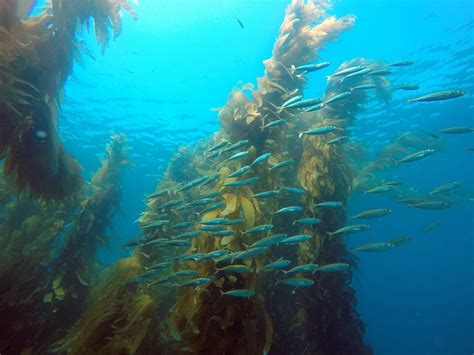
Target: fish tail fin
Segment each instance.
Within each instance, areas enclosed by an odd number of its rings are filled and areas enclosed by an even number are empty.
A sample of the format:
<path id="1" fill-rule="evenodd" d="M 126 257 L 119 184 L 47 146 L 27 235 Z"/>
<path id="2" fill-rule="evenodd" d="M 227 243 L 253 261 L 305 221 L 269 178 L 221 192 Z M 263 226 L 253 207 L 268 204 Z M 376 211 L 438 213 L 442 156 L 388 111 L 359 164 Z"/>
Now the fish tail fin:
<path id="1" fill-rule="evenodd" d="M 414 99 L 409 99 L 408 98 L 407 103 L 413 103 L 417 101 Z"/>
<path id="2" fill-rule="evenodd" d="M 331 237 L 332 236 L 337 234 L 334 232 L 327 232 L 327 235 L 328 233 Z"/>
<path id="3" fill-rule="evenodd" d="M 289 71 L 291 74 L 292 75 L 294 74 L 296 69 L 295 65 L 291 65 L 289 69 Z"/>
<path id="4" fill-rule="evenodd" d="M 400 161 L 398 160 L 396 160 L 395 163 L 396 166 L 399 166 L 400 165 Z"/>
<path id="5" fill-rule="evenodd" d="M 299 133 L 298 137 L 301 138 L 302 138 L 302 137 L 304 133 L 302 132 L 300 133 Z"/>

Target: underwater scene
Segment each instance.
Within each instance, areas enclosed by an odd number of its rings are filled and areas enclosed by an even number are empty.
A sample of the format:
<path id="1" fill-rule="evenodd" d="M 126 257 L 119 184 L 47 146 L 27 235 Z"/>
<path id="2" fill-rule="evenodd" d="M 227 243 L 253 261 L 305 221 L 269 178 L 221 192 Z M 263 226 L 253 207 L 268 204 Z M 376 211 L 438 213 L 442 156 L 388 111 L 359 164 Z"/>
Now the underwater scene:
<path id="1" fill-rule="evenodd" d="M 310 355 L 391 354 L 469 355 L 474 353 L 474 9 L 473 0 L 41 0 L 0 0 L 0 354 L 229 354 Z"/>

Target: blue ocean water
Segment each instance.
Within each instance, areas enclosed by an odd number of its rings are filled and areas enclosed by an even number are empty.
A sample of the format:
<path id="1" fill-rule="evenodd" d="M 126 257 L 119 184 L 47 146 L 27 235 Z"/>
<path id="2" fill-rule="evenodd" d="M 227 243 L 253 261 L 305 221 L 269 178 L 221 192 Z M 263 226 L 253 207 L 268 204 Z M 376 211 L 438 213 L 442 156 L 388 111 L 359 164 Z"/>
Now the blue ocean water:
<path id="1" fill-rule="evenodd" d="M 179 147 L 207 137 L 220 128 L 215 108 L 224 105 L 231 89 L 239 83 L 252 82 L 263 73 L 262 60 L 269 58 L 288 2 L 283 0 L 177 1 L 172 2 L 141 0 L 137 10 L 140 17 L 137 23 L 125 16 L 122 35 L 107 48 L 103 57 L 95 47 L 96 60 L 86 59 L 84 68 L 78 66 L 67 85 L 60 130 L 66 147 L 81 162 L 86 178 L 98 167 L 100 156 L 111 132 L 124 132 L 128 137 L 134 165 L 126 170 L 123 179 L 122 211 L 116 218 L 111 234 L 113 244 L 99 256 L 103 263 L 110 263 L 128 254 L 120 245 L 139 234 L 139 229 L 133 222 L 144 209 L 143 196 L 153 191 L 171 156 Z M 432 158 L 383 172 L 391 179 L 400 180 L 419 191 L 427 191 L 456 179 L 462 183 L 461 196 L 453 208 L 441 211 L 414 210 L 383 196 L 354 193 L 349 204 L 349 214 L 373 208 L 392 208 L 393 214 L 381 220 L 375 220 L 367 233 L 349 237 L 349 246 L 388 240 L 403 234 L 411 235 L 414 241 L 389 253 L 360 255 L 360 267 L 353 284 L 357 291 L 358 309 L 367 326 L 366 340 L 378 354 L 471 354 L 474 350 L 474 284 L 473 153 L 464 150 L 474 146 L 472 135 L 444 136 L 441 149 Z M 470 0 L 440 1 L 336 0 L 332 12 L 336 17 L 354 13 L 357 17 L 356 25 L 320 52 L 322 60 L 332 62 L 331 67 L 311 76 L 305 92 L 309 96 L 321 95 L 325 90 L 326 76 L 346 60 L 361 56 L 384 61 L 414 60 L 416 65 L 398 69 L 391 79 L 396 83 L 414 82 L 420 84 L 422 93 L 440 89 L 463 89 L 471 93 L 457 100 L 426 104 L 407 104 L 406 100 L 413 92 L 396 92 L 388 104 L 375 104 L 359 117 L 351 132 L 351 139 L 361 141 L 373 155 L 404 132 L 431 131 L 452 126 L 472 126 L 474 115 L 474 41 L 474 5 Z M 425 235 L 420 232 L 427 224 L 441 221 L 441 228 Z"/>

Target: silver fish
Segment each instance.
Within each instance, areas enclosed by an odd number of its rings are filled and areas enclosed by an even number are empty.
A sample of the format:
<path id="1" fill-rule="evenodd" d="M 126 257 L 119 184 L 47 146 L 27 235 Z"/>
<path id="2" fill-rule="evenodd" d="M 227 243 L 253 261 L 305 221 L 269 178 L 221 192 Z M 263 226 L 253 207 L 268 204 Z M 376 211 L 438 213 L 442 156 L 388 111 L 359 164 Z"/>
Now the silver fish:
<path id="1" fill-rule="evenodd" d="M 316 204 L 315 203 L 315 207 L 332 208 L 338 208 L 343 206 L 344 204 L 343 202 L 339 201 L 325 201 L 327 202 L 323 202 Z"/>
<path id="2" fill-rule="evenodd" d="M 328 105 L 329 104 L 340 100 L 343 99 L 352 94 L 352 92 L 348 91 L 347 92 L 343 92 L 333 96 L 327 100 L 323 102 L 326 104 L 324 105 Z"/>
<path id="3" fill-rule="evenodd" d="M 280 244 L 290 245 L 291 244 L 297 244 L 312 239 L 312 236 L 310 235 L 296 235 L 287 238 L 280 242 Z"/>
<path id="4" fill-rule="evenodd" d="M 309 130 L 299 133 L 299 134 L 300 139 L 303 135 L 319 135 L 326 134 L 332 132 L 337 129 L 337 127 L 332 125 L 328 125 L 328 126 L 319 127 L 314 129 Z"/>
<path id="5" fill-rule="evenodd" d="M 353 66 L 355 67 L 351 67 L 344 69 L 340 70 L 331 75 L 330 77 L 335 76 L 341 76 L 351 74 L 366 68 L 365 66 Z"/>
<path id="6" fill-rule="evenodd" d="M 396 161 L 396 165 L 403 163 L 411 162 L 416 161 L 423 159 L 431 155 L 436 151 L 433 149 L 427 149 L 409 155 L 401 159 Z"/>
<path id="7" fill-rule="evenodd" d="M 291 286 L 298 287 L 308 287 L 313 285 L 314 284 L 314 280 L 305 278 L 298 278 L 294 277 L 296 278 L 289 278 L 280 280 L 279 283 L 280 283 Z"/>
<path id="8" fill-rule="evenodd" d="M 269 224 L 266 224 L 262 225 L 256 226 L 246 230 L 244 233 L 246 234 L 250 234 L 263 232 L 271 230 L 273 227 L 273 225 Z"/>
<path id="9" fill-rule="evenodd" d="M 286 167 L 295 164 L 295 160 L 291 159 L 284 161 L 271 166 L 270 170 L 274 170 Z"/>
<path id="10" fill-rule="evenodd" d="M 263 247 L 267 247 L 279 244 L 282 241 L 288 237 L 287 234 L 276 234 L 261 239 L 251 244 L 249 248 Z"/>
<path id="11" fill-rule="evenodd" d="M 291 264 L 291 261 L 289 260 L 284 259 L 280 259 L 265 265 L 258 270 L 259 272 L 262 271 L 267 271 L 283 269 Z"/>
<path id="12" fill-rule="evenodd" d="M 317 218 L 302 218 L 304 219 L 299 219 L 293 222 L 293 225 L 297 224 L 306 225 L 313 225 L 321 223 L 321 220 Z"/>
<path id="13" fill-rule="evenodd" d="M 274 197 L 274 196 L 278 195 L 278 191 L 274 191 L 275 190 L 271 191 L 267 191 L 258 193 L 253 195 L 253 197 L 257 199 L 264 198 Z"/>
<path id="14" fill-rule="evenodd" d="M 328 234 L 332 235 L 341 234 L 345 234 L 361 232 L 366 230 L 370 228 L 370 225 L 364 224 L 359 224 L 357 225 L 351 225 L 343 227 L 339 229 L 334 232 L 328 232 Z"/>
<path id="15" fill-rule="evenodd" d="M 232 178 L 241 176 L 242 175 L 251 170 L 251 167 L 247 165 L 239 169 L 232 173 L 233 174 L 228 175 L 228 178 Z"/>
<path id="16" fill-rule="evenodd" d="M 386 242 L 384 243 L 373 243 L 361 246 L 356 248 L 352 250 L 353 253 L 360 252 L 381 252 L 389 250 L 394 248 L 394 245 Z"/>
<path id="17" fill-rule="evenodd" d="M 252 167 L 258 164 L 260 164 L 267 160 L 271 157 L 271 153 L 266 153 L 256 158 L 250 165 Z"/>
<path id="18" fill-rule="evenodd" d="M 324 272 L 334 272 L 345 271 L 349 269 L 350 267 L 350 265 L 346 263 L 333 263 L 331 264 L 327 264 L 319 267 L 317 271 Z"/>
<path id="19" fill-rule="evenodd" d="M 280 126 L 286 124 L 287 124 L 288 121 L 284 119 L 279 119 L 268 123 L 262 127 L 262 129 L 275 127 Z"/>
<path id="20" fill-rule="evenodd" d="M 259 247 L 251 249 L 241 252 L 236 255 L 231 259 L 234 260 L 232 261 L 245 259 L 263 254 L 266 252 L 266 248 L 264 247 Z"/>
<path id="21" fill-rule="evenodd" d="M 458 126 L 456 127 L 452 127 L 438 130 L 439 133 L 450 134 L 461 134 L 470 133 L 474 132 L 474 128 L 472 127 L 468 127 Z"/>
<path id="22" fill-rule="evenodd" d="M 421 102 L 428 102 L 446 100 L 457 98 L 465 95 L 468 92 L 461 90 L 446 90 L 448 91 L 443 91 L 435 92 L 411 99 L 408 100 L 408 103 Z"/>
<path id="23" fill-rule="evenodd" d="M 301 212 L 303 208 L 300 206 L 288 206 L 290 207 L 285 207 L 280 209 L 273 213 L 273 214 L 288 213 L 297 213 Z"/>
<path id="24" fill-rule="evenodd" d="M 319 267 L 319 265 L 311 263 L 307 264 L 305 264 L 299 265 L 287 271 L 285 271 L 283 272 L 287 274 L 290 273 L 299 273 L 297 272 L 306 273 L 315 273 Z"/>
<path id="25" fill-rule="evenodd" d="M 461 185 L 462 184 L 458 181 L 454 181 L 440 186 L 434 189 L 430 192 L 431 195 L 442 194 L 450 192 L 460 187 Z"/>
<path id="26" fill-rule="evenodd" d="M 357 214 L 349 218 L 352 219 L 366 219 L 379 218 L 387 215 L 391 213 L 393 211 L 390 209 L 375 209 L 371 210 L 368 210 Z"/>
<path id="27" fill-rule="evenodd" d="M 255 294 L 255 292 L 250 290 L 242 289 L 235 289 L 237 290 L 233 290 L 225 292 L 221 291 L 221 294 L 224 296 L 228 296 L 240 298 L 250 298 L 254 296 Z"/>

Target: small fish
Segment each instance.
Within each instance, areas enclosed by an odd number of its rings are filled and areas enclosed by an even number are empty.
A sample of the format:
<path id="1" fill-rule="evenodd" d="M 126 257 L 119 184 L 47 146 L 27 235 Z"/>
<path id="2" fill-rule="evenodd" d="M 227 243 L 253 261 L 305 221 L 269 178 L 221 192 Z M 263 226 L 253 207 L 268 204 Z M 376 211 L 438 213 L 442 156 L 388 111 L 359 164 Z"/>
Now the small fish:
<path id="1" fill-rule="evenodd" d="M 304 108 L 317 105 L 321 103 L 323 101 L 319 98 L 313 98 L 309 99 L 306 99 L 297 101 L 286 106 L 285 108 L 287 109 L 291 109 Z"/>
<path id="2" fill-rule="evenodd" d="M 321 103 L 311 106 L 308 107 L 303 110 L 306 112 L 312 112 L 317 111 L 321 109 L 325 106 L 325 103 L 321 102 Z"/>
<path id="3" fill-rule="evenodd" d="M 246 251 L 241 252 L 236 255 L 231 259 L 234 260 L 232 261 L 245 259 L 263 254 L 266 252 L 266 248 L 264 247 L 256 247 L 258 248 L 253 248 Z"/>
<path id="4" fill-rule="evenodd" d="M 414 204 L 409 204 L 409 207 L 417 208 L 422 209 L 436 210 L 440 210 L 447 209 L 453 207 L 453 206 L 450 202 L 444 201 L 425 201 Z"/>
<path id="5" fill-rule="evenodd" d="M 365 85 L 361 85 L 354 87 L 349 88 L 349 89 L 351 92 L 364 90 L 375 89 L 378 87 L 374 84 L 363 84 Z"/>
<path id="6" fill-rule="evenodd" d="M 198 229 L 205 232 L 219 232 L 225 230 L 225 227 L 218 225 L 205 225 Z"/>
<path id="7" fill-rule="evenodd" d="M 317 271 L 324 272 L 332 272 L 345 271 L 349 269 L 350 267 L 350 265 L 346 263 L 333 263 L 331 264 L 327 264 L 319 267 Z"/>
<path id="8" fill-rule="evenodd" d="M 278 283 L 281 283 L 289 286 L 300 287 L 308 287 L 313 285 L 314 284 L 314 280 L 306 278 L 299 278 L 295 277 L 293 278 L 289 278 L 280 280 Z"/>
<path id="9" fill-rule="evenodd" d="M 455 126 L 457 127 L 452 127 L 438 130 L 439 133 L 448 134 L 461 134 L 470 133 L 474 132 L 474 128 L 473 127 Z"/>
<path id="10" fill-rule="evenodd" d="M 284 161 L 271 166 L 270 170 L 274 170 L 290 166 L 295 164 L 295 160 L 291 159 Z"/>
<path id="11" fill-rule="evenodd" d="M 162 246 L 168 241 L 168 239 L 162 238 L 157 238 L 159 239 L 155 239 L 144 242 L 142 245 L 147 246 L 145 245 Z"/>
<path id="12" fill-rule="evenodd" d="M 404 182 L 396 181 L 387 181 L 389 182 L 384 182 L 383 185 L 398 186 L 402 185 L 403 183 Z"/>
<path id="13" fill-rule="evenodd" d="M 353 73 L 347 75 L 342 78 L 341 82 L 343 82 L 354 77 L 355 77 L 366 74 L 372 71 L 372 69 L 368 68 L 364 68 L 364 69 L 357 71 Z"/>
<path id="14" fill-rule="evenodd" d="M 402 90 L 408 90 L 406 91 L 414 90 L 418 90 L 420 88 L 419 85 L 415 84 L 401 84 L 403 85 L 398 85 L 394 87 L 395 89 Z"/>
<path id="15" fill-rule="evenodd" d="M 351 225 L 343 227 L 339 229 L 334 232 L 328 232 L 330 235 L 355 233 L 364 231 L 370 228 L 370 225 L 364 224 L 360 224 L 356 225 Z"/>
<path id="16" fill-rule="evenodd" d="M 136 238 L 128 241 L 124 244 L 121 246 L 125 248 L 135 247 L 139 245 L 141 245 L 147 241 L 142 237 L 139 238 Z"/>
<path id="17" fill-rule="evenodd" d="M 313 225 L 321 223 L 321 220 L 318 218 L 302 218 L 304 219 L 299 219 L 293 222 L 293 225 L 297 224 L 304 225 Z"/>
<path id="18" fill-rule="evenodd" d="M 280 244 L 290 245 L 291 244 L 296 244 L 310 240 L 313 237 L 310 235 L 296 235 L 287 238 L 281 241 Z"/>
<path id="19" fill-rule="evenodd" d="M 156 269 L 152 269 L 152 270 L 146 272 L 140 275 L 141 278 L 145 278 L 147 279 L 157 275 L 162 271 Z"/>
<path id="20" fill-rule="evenodd" d="M 435 151 L 434 149 L 427 149 L 409 155 L 401 159 L 396 161 L 396 165 L 403 163 L 411 162 L 416 161 L 423 159 L 432 155 Z"/>
<path id="21" fill-rule="evenodd" d="M 300 206 L 288 206 L 290 207 L 285 207 L 280 209 L 273 213 L 273 214 L 288 213 L 297 213 L 301 212 L 303 208 Z"/>
<path id="22" fill-rule="evenodd" d="M 326 126 L 320 127 L 306 131 L 299 133 L 299 138 L 300 138 L 304 135 L 319 135 L 326 134 L 332 132 L 337 129 L 337 127 L 332 125 L 330 125 Z"/>
<path id="23" fill-rule="evenodd" d="M 274 197 L 274 196 L 278 195 L 278 191 L 272 190 L 271 191 L 267 191 L 258 193 L 253 195 L 253 197 L 257 199 L 264 198 Z"/>
<path id="24" fill-rule="evenodd" d="M 172 262 L 166 261 L 168 262 L 164 262 L 153 265 L 147 268 L 149 270 L 161 270 L 170 268 L 173 264 Z"/>
<path id="25" fill-rule="evenodd" d="M 206 254 L 205 253 L 201 259 L 201 260 L 205 260 L 216 259 L 224 256 L 228 254 L 229 253 L 225 250 L 216 250 Z"/>
<path id="26" fill-rule="evenodd" d="M 211 211 L 225 207 L 225 203 L 223 202 L 218 202 L 206 208 L 199 213 L 199 214 L 203 214 Z"/>
<path id="27" fill-rule="evenodd" d="M 190 205 L 182 205 L 177 207 L 173 210 L 176 211 L 182 211 L 186 210 L 191 209 L 194 207 Z"/>
<path id="28" fill-rule="evenodd" d="M 143 223 L 140 227 L 144 229 L 161 227 L 162 226 L 171 222 L 168 220 L 153 220 L 146 223 Z"/>
<path id="29" fill-rule="evenodd" d="M 288 121 L 284 119 L 279 119 L 268 123 L 262 127 L 262 129 L 276 127 L 284 125 L 288 123 Z"/>
<path id="30" fill-rule="evenodd" d="M 241 225 L 245 223 L 245 220 L 243 219 L 225 219 L 222 224 L 225 225 Z"/>
<path id="31" fill-rule="evenodd" d="M 396 247 L 397 247 L 409 241 L 411 241 L 412 238 L 409 236 L 401 236 L 388 241 L 388 243 Z"/>
<path id="32" fill-rule="evenodd" d="M 410 204 L 414 204 L 418 203 L 423 202 L 426 200 L 422 198 L 412 198 L 408 197 L 406 198 L 400 198 L 395 201 L 397 202 L 404 203 L 410 205 Z"/>
<path id="33" fill-rule="evenodd" d="M 203 176 L 203 177 L 196 179 L 184 185 L 175 192 L 180 192 L 188 190 L 205 182 L 209 177 L 210 176 Z"/>
<path id="34" fill-rule="evenodd" d="M 465 95 L 468 92 L 461 90 L 450 90 L 446 91 L 441 91 L 428 94 L 416 98 L 410 99 L 409 98 L 408 103 L 421 102 L 428 102 L 446 100 L 457 98 Z"/>
<path id="35" fill-rule="evenodd" d="M 241 265 L 237 264 L 238 265 L 229 265 L 222 268 L 218 268 L 217 271 L 227 272 L 242 273 L 249 273 L 253 272 L 253 269 L 245 265 Z"/>
<path id="36" fill-rule="evenodd" d="M 299 195 L 303 195 L 306 191 L 304 189 L 293 187 L 284 187 L 280 189 L 280 192 L 285 192 L 294 194 Z"/>
<path id="37" fill-rule="evenodd" d="M 203 198 L 210 198 L 214 199 L 222 194 L 220 191 L 215 191 L 213 192 L 212 192 L 204 196 L 201 197 Z"/>
<path id="38" fill-rule="evenodd" d="M 305 264 L 299 265 L 287 271 L 283 271 L 287 274 L 292 273 L 299 273 L 297 272 L 306 273 L 314 273 L 318 270 L 319 266 L 318 264 L 308 263 L 310 264 Z"/>
<path id="39" fill-rule="evenodd" d="M 165 189 L 153 193 L 145 197 L 148 199 L 151 199 L 159 197 L 165 194 L 170 194 L 170 190 L 169 189 Z"/>
<path id="40" fill-rule="evenodd" d="M 225 292 L 224 293 L 221 289 L 221 293 L 223 296 L 227 296 L 241 298 L 250 298 L 254 296 L 255 294 L 255 292 L 250 290 L 242 289 L 235 289 L 237 290 L 233 290 Z"/>
<path id="41" fill-rule="evenodd" d="M 351 67 L 344 69 L 340 70 L 330 76 L 330 77 L 347 75 L 353 73 L 354 73 L 363 69 L 365 69 L 365 66 L 353 66 L 355 67 Z"/>
<path id="42" fill-rule="evenodd" d="M 243 166 L 243 167 L 237 170 L 231 174 L 226 177 L 230 178 L 238 177 L 240 176 L 251 170 L 251 166 L 250 166 L 246 165 L 248 166 Z"/>
<path id="43" fill-rule="evenodd" d="M 188 203 L 189 206 L 194 206 L 192 207 L 198 206 L 202 206 L 208 204 L 215 201 L 214 200 L 213 198 L 202 198 Z"/>
<path id="44" fill-rule="evenodd" d="M 258 164 L 260 164 L 267 160 L 271 157 L 271 153 L 266 153 L 256 158 L 250 165 L 252 167 L 253 167 Z"/>
<path id="45" fill-rule="evenodd" d="M 239 141 L 226 148 L 221 151 L 223 153 L 232 151 L 240 148 L 248 144 L 250 142 L 247 140 L 243 140 Z"/>
<path id="46" fill-rule="evenodd" d="M 171 246 L 184 247 L 190 247 L 192 244 L 193 243 L 187 240 L 175 239 L 173 240 L 169 240 L 163 243 L 164 244 Z"/>
<path id="47" fill-rule="evenodd" d="M 365 191 L 365 193 L 383 193 L 391 191 L 396 189 L 397 187 L 396 185 L 392 185 L 382 184 L 384 185 L 377 186 L 368 190 Z"/>
<path id="48" fill-rule="evenodd" d="M 258 271 L 267 271 L 283 269 L 291 264 L 291 262 L 290 260 L 282 259 L 282 258 L 267 264 L 260 268 Z"/>
<path id="49" fill-rule="evenodd" d="M 180 270 L 182 271 L 178 271 L 170 275 L 178 276 L 176 277 L 185 276 L 195 276 L 199 273 L 197 271 L 193 270 Z"/>
<path id="50" fill-rule="evenodd" d="M 183 229 L 191 227 L 195 225 L 195 222 L 183 222 L 176 224 L 169 227 L 169 229 L 174 230 L 179 229 Z"/>
<path id="51" fill-rule="evenodd" d="M 226 218 L 213 218 L 215 219 L 211 219 L 203 221 L 200 222 L 201 225 L 224 225 L 227 220 Z"/>
<path id="52" fill-rule="evenodd" d="M 181 234 L 176 236 L 175 239 L 186 238 L 195 238 L 200 237 L 202 233 L 199 231 L 191 231 L 193 232 L 189 232 L 183 233 Z"/>
<path id="53" fill-rule="evenodd" d="M 391 244 L 387 242 L 383 243 L 384 242 L 380 243 L 373 243 L 364 245 L 353 249 L 352 251 L 353 253 L 360 252 L 383 252 L 394 248 L 394 245 Z"/>
<path id="54" fill-rule="evenodd" d="M 347 136 L 340 136 L 326 142 L 326 144 L 330 145 L 333 144 L 339 144 L 346 140 L 348 140 L 349 137 Z"/>
<path id="55" fill-rule="evenodd" d="M 343 92 L 338 94 L 334 96 L 333 96 L 326 101 L 324 101 L 325 105 L 327 105 L 329 104 L 340 100 L 343 99 L 352 94 L 351 90 L 346 92 Z"/>
<path id="56" fill-rule="evenodd" d="M 188 281 L 177 285 L 181 287 L 182 286 L 186 287 L 193 286 L 201 286 L 205 284 L 207 284 L 213 281 L 215 279 L 212 277 L 201 277 L 203 278 L 199 278 L 193 279 Z"/>
<path id="57" fill-rule="evenodd" d="M 446 193 L 451 192 L 461 186 L 461 183 L 458 181 L 455 181 L 448 183 L 438 187 L 432 190 L 430 193 L 432 195 L 442 194 Z"/>
<path id="58" fill-rule="evenodd" d="M 250 234 L 264 232 L 271 230 L 273 227 L 273 225 L 269 224 L 265 224 L 263 225 L 259 225 L 246 230 L 244 233 L 246 234 Z"/>
<path id="59" fill-rule="evenodd" d="M 182 204 L 186 201 L 183 199 L 174 199 L 176 200 L 171 200 L 166 202 L 157 208 L 160 209 L 171 208 Z"/>
<path id="60" fill-rule="evenodd" d="M 172 260 L 185 261 L 198 261 L 205 257 L 207 255 L 203 253 L 192 253 L 190 254 L 186 254 L 182 255 L 172 258 Z"/>
<path id="61" fill-rule="evenodd" d="M 237 153 L 226 159 L 222 162 L 233 161 L 245 157 L 250 153 L 247 151 L 244 151 Z"/>
<path id="62" fill-rule="evenodd" d="M 432 231 L 437 229 L 441 226 L 441 222 L 440 221 L 436 221 L 426 226 L 422 231 L 423 234 L 426 234 Z"/>
<path id="63" fill-rule="evenodd" d="M 339 201 L 325 201 L 327 202 L 323 202 L 316 204 L 315 203 L 315 207 L 332 208 L 338 208 L 343 206 L 344 204 L 343 202 Z"/>
<path id="64" fill-rule="evenodd" d="M 414 61 L 400 61 L 398 62 L 394 62 L 396 63 L 389 64 L 389 66 L 398 67 L 403 66 L 407 66 L 411 65 L 415 63 Z"/>
<path id="65" fill-rule="evenodd" d="M 302 95 L 298 95 L 289 99 L 282 104 L 281 109 L 286 108 L 290 105 L 291 105 L 302 100 L 303 96 Z"/>
<path id="66" fill-rule="evenodd" d="M 223 186 L 228 187 L 241 187 L 248 186 L 252 184 L 257 182 L 259 179 L 258 175 L 254 177 L 252 177 L 245 180 L 239 180 L 223 184 Z"/>
<path id="67" fill-rule="evenodd" d="M 213 152 L 218 150 L 224 147 L 229 144 L 229 141 L 225 139 L 224 138 L 221 142 L 207 150 L 207 153 Z"/>
<path id="68" fill-rule="evenodd" d="M 237 234 L 237 232 L 233 230 L 222 230 L 220 231 L 212 232 L 210 235 L 210 236 L 215 237 L 223 237 L 232 236 L 236 234 Z"/>
<path id="69" fill-rule="evenodd" d="M 240 19 L 239 20 L 236 16 L 235 18 L 242 30 L 243 28 L 244 30 L 244 26 Z"/>
<path id="70" fill-rule="evenodd" d="M 166 276 L 161 278 L 151 283 L 150 286 L 161 285 L 175 280 L 175 277 L 172 275 L 168 275 Z"/>
<path id="71" fill-rule="evenodd" d="M 352 219 L 368 219 L 379 218 L 387 215 L 391 213 L 393 211 L 390 209 L 375 209 L 371 210 L 368 210 L 357 214 L 349 218 Z"/>
<path id="72" fill-rule="evenodd" d="M 206 186 L 214 182 L 220 178 L 220 174 L 213 174 L 215 175 L 208 176 L 206 180 L 201 184 L 201 187 Z"/>
<path id="73" fill-rule="evenodd" d="M 376 69 L 378 70 L 373 70 L 368 74 L 372 75 L 376 75 L 380 76 L 385 75 L 389 75 L 393 73 L 391 70 L 385 69 Z"/>
<path id="74" fill-rule="evenodd" d="M 249 246 L 250 249 L 258 247 L 267 247 L 279 244 L 282 241 L 288 237 L 287 234 L 276 234 L 261 239 L 255 242 Z"/>
<path id="75" fill-rule="evenodd" d="M 293 66 L 289 69 L 293 72 L 298 71 L 311 72 L 322 69 L 329 66 L 332 63 L 328 62 L 322 62 L 320 63 L 303 65 L 296 67 L 292 65 Z"/>

